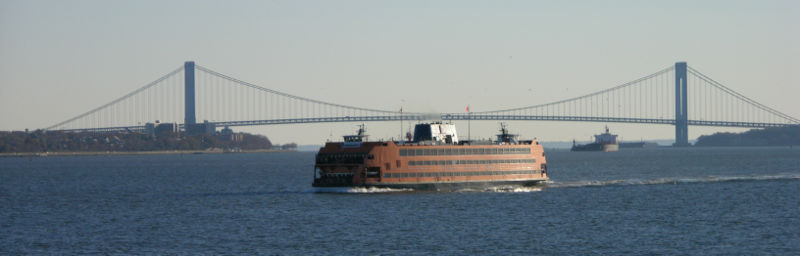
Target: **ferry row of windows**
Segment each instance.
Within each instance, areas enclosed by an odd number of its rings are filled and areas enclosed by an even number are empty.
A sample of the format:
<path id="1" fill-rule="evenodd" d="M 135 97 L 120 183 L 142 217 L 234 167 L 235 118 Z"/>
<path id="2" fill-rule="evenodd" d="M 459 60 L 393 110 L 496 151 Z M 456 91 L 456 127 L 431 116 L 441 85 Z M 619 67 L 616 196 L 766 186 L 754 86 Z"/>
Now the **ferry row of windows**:
<path id="1" fill-rule="evenodd" d="M 436 172 L 414 173 L 385 173 L 383 178 L 403 178 L 426 177 L 448 177 L 471 176 L 486 176 L 509 175 L 523 175 L 540 174 L 540 171 L 536 170 L 516 170 L 514 171 L 490 171 L 468 172 Z"/>
<path id="2" fill-rule="evenodd" d="M 417 156 L 440 155 L 493 155 L 516 154 L 531 154 L 531 148 L 502 148 L 495 147 L 491 148 L 442 148 L 410 149 L 399 149 L 399 156 Z"/>
<path id="3" fill-rule="evenodd" d="M 325 154 L 318 154 L 315 161 L 319 164 L 336 163 L 340 163 L 359 164 L 364 163 L 364 159 L 367 153 L 329 153 Z"/>
<path id="4" fill-rule="evenodd" d="M 508 164 L 531 163 L 535 163 L 535 159 L 493 159 L 491 160 L 443 160 L 421 161 L 409 161 L 408 164 L 410 166 L 435 165 L 452 165 L 475 164 Z"/>

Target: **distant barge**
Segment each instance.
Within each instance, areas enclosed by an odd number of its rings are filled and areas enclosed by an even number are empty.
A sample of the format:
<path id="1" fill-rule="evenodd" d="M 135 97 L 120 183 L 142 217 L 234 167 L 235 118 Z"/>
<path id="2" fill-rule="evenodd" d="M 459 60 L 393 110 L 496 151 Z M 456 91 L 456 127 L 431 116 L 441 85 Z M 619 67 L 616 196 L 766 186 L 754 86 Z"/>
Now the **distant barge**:
<path id="1" fill-rule="evenodd" d="M 594 135 L 595 139 L 595 142 L 588 144 L 580 145 L 573 141 L 573 145 L 570 151 L 593 151 L 614 152 L 619 150 L 619 145 L 617 141 L 617 137 L 618 135 L 610 133 L 608 127 L 605 128 L 605 133 Z"/>
<path id="2" fill-rule="evenodd" d="M 535 140 L 519 140 L 517 135 L 509 134 L 504 125 L 494 142 L 459 141 L 454 124 L 425 123 L 415 125 L 413 140 L 405 141 L 367 142 L 363 125 L 356 135 L 344 136 L 344 142 L 328 142 L 317 154 L 314 169 L 313 187 L 365 187 L 410 188 L 420 190 L 448 190 L 477 187 L 487 187 L 503 185 L 530 186 L 548 180 L 545 154 L 541 145 Z"/>

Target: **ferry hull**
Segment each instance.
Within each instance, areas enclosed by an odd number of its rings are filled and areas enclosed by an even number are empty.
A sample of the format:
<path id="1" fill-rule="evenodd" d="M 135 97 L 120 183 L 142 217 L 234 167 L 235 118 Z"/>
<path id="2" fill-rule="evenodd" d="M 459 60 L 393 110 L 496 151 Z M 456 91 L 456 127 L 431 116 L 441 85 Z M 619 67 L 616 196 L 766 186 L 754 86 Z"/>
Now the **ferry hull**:
<path id="1" fill-rule="evenodd" d="M 536 180 L 507 180 L 485 181 L 471 181 L 449 182 L 414 183 L 386 183 L 364 184 L 357 185 L 335 184 L 314 184 L 313 187 L 339 187 L 343 188 L 356 187 L 362 187 L 367 188 L 371 187 L 378 188 L 405 189 L 412 189 L 416 191 L 455 191 L 467 189 L 481 189 L 504 186 L 525 187 L 530 187 L 541 186 L 547 179 L 538 179 Z"/>
<path id="2" fill-rule="evenodd" d="M 594 143 L 590 143 L 592 144 L 580 145 L 576 145 L 572 147 L 571 151 L 594 151 L 611 152 L 615 152 L 619 150 L 619 148 L 618 144 L 608 144 Z"/>

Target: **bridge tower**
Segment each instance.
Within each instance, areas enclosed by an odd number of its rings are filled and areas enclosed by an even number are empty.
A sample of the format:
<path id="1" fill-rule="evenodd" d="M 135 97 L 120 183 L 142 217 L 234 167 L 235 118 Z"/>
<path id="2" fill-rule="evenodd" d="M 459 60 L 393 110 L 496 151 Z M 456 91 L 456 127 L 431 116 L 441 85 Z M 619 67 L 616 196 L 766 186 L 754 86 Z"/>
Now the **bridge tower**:
<path id="1" fill-rule="evenodd" d="M 185 119 L 184 128 L 188 131 L 196 124 L 195 99 L 195 63 L 192 61 L 188 61 L 184 63 L 185 85 Z"/>
<path id="2" fill-rule="evenodd" d="M 675 142 L 674 146 L 682 147 L 690 145 L 688 141 L 688 121 L 687 86 L 688 82 L 687 77 L 687 62 L 676 62 L 675 65 L 675 120 Z"/>

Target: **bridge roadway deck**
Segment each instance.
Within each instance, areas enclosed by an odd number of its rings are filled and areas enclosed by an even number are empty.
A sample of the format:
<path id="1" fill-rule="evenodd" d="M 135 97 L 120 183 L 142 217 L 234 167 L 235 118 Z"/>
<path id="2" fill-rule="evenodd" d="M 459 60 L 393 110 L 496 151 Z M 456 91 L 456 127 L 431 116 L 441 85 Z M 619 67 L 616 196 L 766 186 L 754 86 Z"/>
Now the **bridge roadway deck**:
<path id="1" fill-rule="evenodd" d="M 444 113 L 439 115 L 431 114 L 412 114 L 381 116 L 360 116 L 326 117 L 301 118 L 235 121 L 212 122 L 218 127 L 235 126 L 275 125 L 286 124 L 317 123 L 342 122 L 365 122 L 388 121 L 413 120 L 453 120 L 464 121 L 468 120 L 483 121 L 563 121 L 586 122 L 662 124 L 667 125 L 675 125 L 675 119 L 622 118 L 616 117 L 558 116 L 505 115 L 467 114 L 458 114 Z M 761 128 L 786 126 L 792 124 L 778 123 L 765 123 L 743 122 L 719 121 L 689 120 L 688 125 L 694 126 L 734 127 L 745 128 Z M 144 132 L 144 126 L 125 126 L 121 127 L 112 127 L 77 129 L 54 130 L 52 131 L 86 132 Z M 437 116 L 441 118 L 430 118 Z M 184 125 L 180 125 L 182 129 Z"/>

